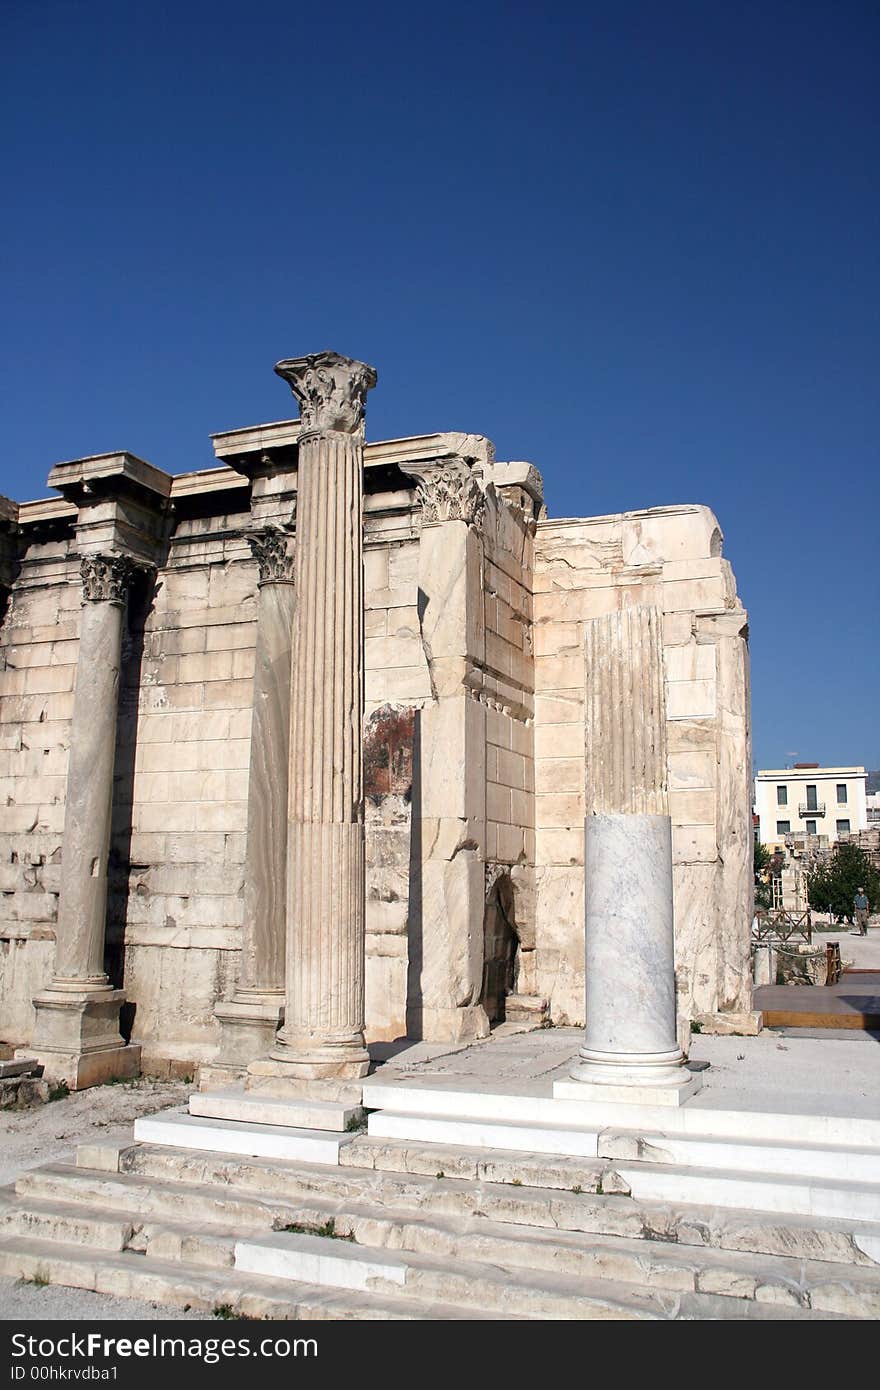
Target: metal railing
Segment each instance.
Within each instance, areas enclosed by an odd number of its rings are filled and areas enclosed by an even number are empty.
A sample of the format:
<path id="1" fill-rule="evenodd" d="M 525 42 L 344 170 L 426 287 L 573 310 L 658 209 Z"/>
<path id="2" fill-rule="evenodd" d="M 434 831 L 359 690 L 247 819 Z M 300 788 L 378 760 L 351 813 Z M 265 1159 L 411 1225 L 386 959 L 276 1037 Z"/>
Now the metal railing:
<path id="1" fill-rule="evenodd" d="M 774 940 L 783 942 L 793 938 L 799 938 L 809 943 L 812 935 L 811 918 L 810 911 L 793 912 L 783 909 L 759 910 L 755 916 L 752 931 L 752 941 Z"/>
<path id="2" fill-rule="evenodd" d="M 824 817 L 825 813 L 825 803 L 821 802 L 814 805 L 807 803 L 800 803 L 798 810 L 800 818 Z"/>

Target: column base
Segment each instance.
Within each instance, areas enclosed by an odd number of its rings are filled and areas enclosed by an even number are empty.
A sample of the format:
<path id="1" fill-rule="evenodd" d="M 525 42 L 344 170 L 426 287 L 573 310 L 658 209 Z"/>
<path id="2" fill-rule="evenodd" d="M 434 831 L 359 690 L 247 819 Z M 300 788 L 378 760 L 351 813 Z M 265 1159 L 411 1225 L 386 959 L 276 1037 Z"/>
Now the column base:
<path id="1" fill-rule="evenodd" d="M 205 1089 L 205 1083 L 225 1085 L 244 1076 L 250 1063 L 268 1054 L 274 1043 L 277 1030 L 284 1017 L 284 992 L 264 993 L 249 992 L 237 992 L 231 1000 L 218 1001 L 214 1009 L 214 1015 L 220 1027 L 220 1041 L 215 1059 L 200 1068 L 200 1088 Z"/>
<path id="2" fill-rule="evenodd" d="M 351 1077 L 344 1075 L 316 1077 L 293 1071 L 290 1063 L 276 1060 L 270 1056 L 251 1063 L 245 1072 L 244 1089 L 246 1094 L 263 1095 L 285 1101 L 295 1101 L 307 1099 L 342 1103 L 351 1106 L 359 1106 L 362 1098 L 361 1080 L 365 1073 Z"/>
<path id="3" fill-rule="evenodd" d="M 292 1034 L 286 1038 L 283 1030 L 278 1035 L 265 1063 L 258 1062 L 249 1067 L 249 1074 L 266 1074 L 258 1071 L 268 1063 L 277 1077 L 288 1077 L 295 1081 L 357 1080 L 366 1076 L 369 1070 L 370 1058 L 361 1033 L 350 1034 L 338 1040 Z"/>
<path id="4" fill-rule="evenodd" d="M 678 1106 L 702 1087 L 702 1075 L 686 1069 L 683 1055 L 678 1048 L 655 1054 L 616 1054 L 597 1052 L 584 1047 L 570 1073 L 570 1079 L 555 1082 L 553 1088 L 554 1098 L 642 1105 Z"/>
<path id="5" fill-rule="evenodd" d="M 31 1046 L 20 1050 L 22 1056 L 32 1057 L 43 1066 L 45 1079 L 51 1082 L 65 1082 L 71 1090 L 80 1090 L 112 1080 L 132 1078 L 140 1073 L 140 1046 L 125 1043 L 119 1032 L 119 1010 L 125 999 L 125 991 L 108 989 L 75 992 L 71 989 L 57 990 L 50 988 L 33 998 L 36 1023 Z"/>

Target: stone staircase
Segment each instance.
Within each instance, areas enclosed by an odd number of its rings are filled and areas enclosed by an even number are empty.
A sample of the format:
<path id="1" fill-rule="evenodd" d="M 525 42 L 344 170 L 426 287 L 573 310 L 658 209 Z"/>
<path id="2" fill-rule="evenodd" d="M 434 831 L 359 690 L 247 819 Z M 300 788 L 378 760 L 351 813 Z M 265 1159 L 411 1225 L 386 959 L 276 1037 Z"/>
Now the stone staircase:
<path id="1" fill-rule="evenodd" d="M 312 1130 L 272 1121 L 303 1117 L 269 1104 L 260 1122 L 224 1118 L 216 1112 L 242 1113 L 235 1096 L 218 1104 L 195 1095 L 191 1110 L 137 1121 L 134 1142 L 81 1145 L 74 1165 L 55 1164 L 24 1173 L 0 1198 L 0 1273 L 250 1317 L 317 1319 L 736 1319 L 875 1318 L 880 1315 L 880 1136 L 864 1121 L 856 1144 L 803 1142 L 794 1116 L 787 1118 L 788 1137 L 738 1140 L 728 1135 L 488 1124 L 457 1116 L 373 1114 L 369 1134 Z"/>

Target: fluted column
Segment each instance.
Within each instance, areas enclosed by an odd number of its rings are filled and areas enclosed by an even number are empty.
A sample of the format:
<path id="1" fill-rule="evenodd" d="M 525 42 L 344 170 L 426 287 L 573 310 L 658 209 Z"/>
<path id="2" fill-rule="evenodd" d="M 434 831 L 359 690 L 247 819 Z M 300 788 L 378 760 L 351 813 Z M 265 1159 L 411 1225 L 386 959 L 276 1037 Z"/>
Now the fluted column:
<path id="1" fill-rule="evenodd" d="M 655 607 L 631 607 L 591 621 L 585 627 L 585 955 L 586 1033 L 570 1082 L 555 1083 L 554 1095 L 627 1101 L 643 1098 L 659 1103 L 678 1103 L 698 1086 L 699 1078 L 685 1070 L 676 1032 L 671 823 L 668 812 L 662 613 Z"/>
<path id="2" fill-rule="evenodd" d="M 365 895 L 363 784 L 363 565 L 362 510 L 365 397 L 377 379 L 374 368 L 330 352 L 279 363 L 275 370 L 289 383 L 301 409 L 297 494 L 296 607 L 293 630 L 288 845 L 285 1022 L 270 1056 L 300 1079 L 357 1078 L 366 1074 L 369 1060 L 364 1041 Z"/>
<path id="3" fill-rule="evenodd" d="M 119 1010 L 125 995 L 112 988 L 104 969 L 108 858 L 110 845 L 122 632 L 128 587 L 135 565 L 122 555 L 86 555 L 81 560 L 83 600 L 67 781 L 61 879 L 56 932 L 55 970 L 49 989 L 35 997 L 36 1023 L 31 1053 L 44 1063 L 48 1075 L 63 1077 L 71 1087 L 80 1087 L 138 1071 L 139 1048 L 125 1046 L 119 1032 Z"/>
<path id="4" fill-rule="evenodd" d="M 294 559 L 288 534 L 279 526 L 267 526 L 250 533 L 248 540 L 259 567 L 259 580 L 248 794 L 241 965 L 238 984 L 231 999 L 218 1002 L 214 1011 L 222 1032 L 217 1061 L 200 1069 L 200 1087 L 224 1083 L 271 1047 L 284 1010 L 291 658 L 292 623 L 295 606 Z"/>

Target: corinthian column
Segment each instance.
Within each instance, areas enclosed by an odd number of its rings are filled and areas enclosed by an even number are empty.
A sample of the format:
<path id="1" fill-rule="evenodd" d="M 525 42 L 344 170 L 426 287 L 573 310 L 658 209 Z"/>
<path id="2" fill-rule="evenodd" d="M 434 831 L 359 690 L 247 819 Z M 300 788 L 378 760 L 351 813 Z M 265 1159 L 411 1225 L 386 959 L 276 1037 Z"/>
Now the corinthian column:
<path id="1" fill-rule="evenodd" d="M 64 1079 L 71 1088 L 81 1088 L 115 1077 L 135 1074 L 139 1067 L 140 1048 L 125 1045 L 119 1031 L 119 1009 L 125 998 L 123 991 L 113 989 L 103 968 L 107 898 L 107 868 L 110 842 L 122 629 L 128 585 L 135 567 L 130 559 L 119 555 L 86 555 L 81 560 L 83 601 L 67 780 L 61 880 L 56 931 L 55 970 L 49 988 L 34 999 L 36 1021 L 33 1044 L 28 1051 L 44 1064 L 47 1076 Z"/>
<path id="2" fill-rule="evenodd" d="M 248 796 L 241 969 L 234 997 L 214 1006 L 222 1037 L 216 1062 L 200 1068 L 200 1088 L 231 1080 L 270 1048 L 284 1009 L 289 749 L 292 622 L 295 606 L 294 562 L 287 533 L 278 526 L 267 526 L 250 533 L 248 540 L 259 567 L 259 583 Z"/>
<path id="3" fill-rule="evenodd" d="M 377 380 L 374 368 L 331 352 L 279 362 L 274 370 L 289 383 L 301 409 L 297 492 L 296 605 L 293 629 L 289 792 L 285 1022 L 270 1056 L 292 1079 L 359 1078 L 367 1074 L 369 1060 L 364 1038 L 365 901 L 364 826 L 362 777 L 363 639 L 362 489 L 365 397 Z"/>
<path id="4" fill-rule="evenodd" d="M 677 1104 L 699 1086 L 699 1076 L 686 1071 L 676 1034 L 671 823 L 668 813 L 666 730 L 661 612 L 655 607 L 634 607 L 586 623 L 585 762 L 585 927 L 586 1030 L 571 1082 L 556 1082 L 553 1094 L 561 1097 Z"/>

